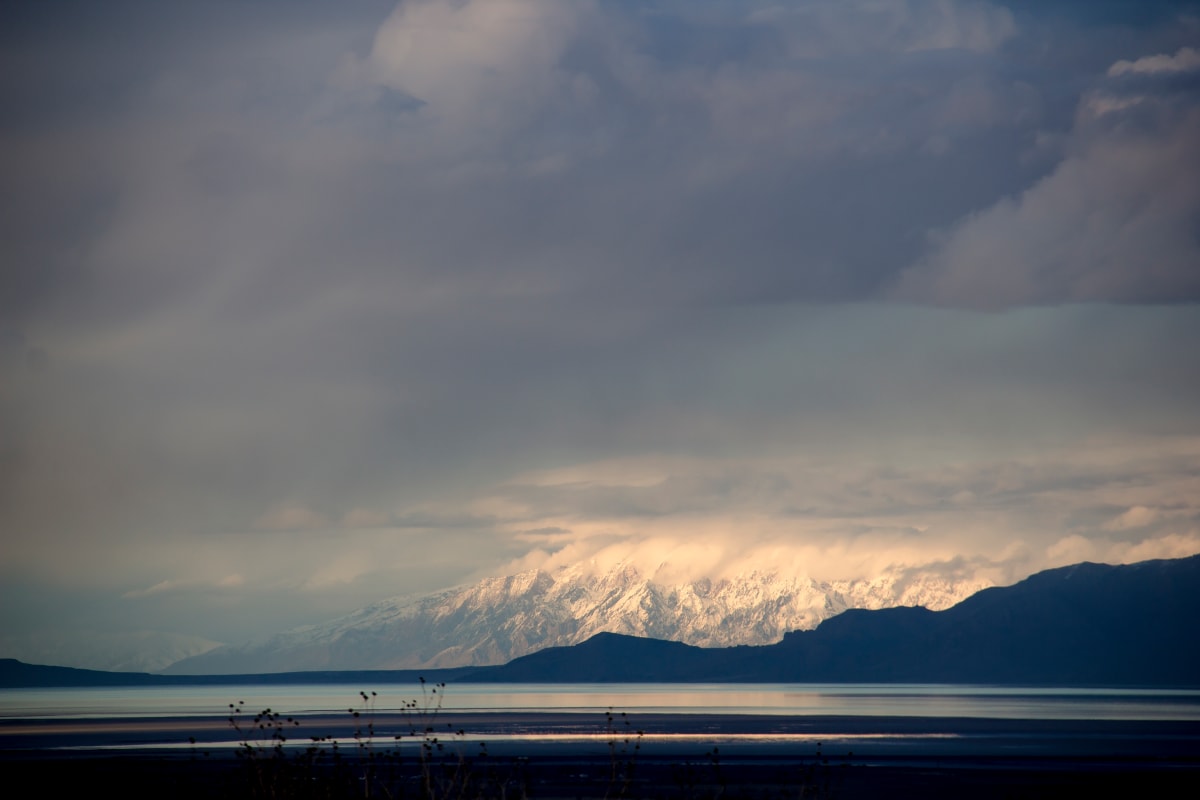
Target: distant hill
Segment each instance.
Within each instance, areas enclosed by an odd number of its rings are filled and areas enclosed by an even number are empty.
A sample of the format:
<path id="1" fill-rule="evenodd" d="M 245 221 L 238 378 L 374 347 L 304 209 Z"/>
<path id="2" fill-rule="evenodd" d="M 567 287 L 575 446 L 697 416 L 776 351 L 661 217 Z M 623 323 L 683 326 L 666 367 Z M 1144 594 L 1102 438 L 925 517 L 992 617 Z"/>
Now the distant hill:
<path id="1" fill-rule="evenodd" d="M 562 681 L 661 681 L 926 682 L 1076 685 L 1200 685 L 1200 556 L 1117 566 L 1086 563 L 1039 573 L 1013 586 L 987 589 L 942 612 L 915 607 L 874 610 L 848 610 L 810 631 L 790 633 L 777 645 L 710 650 L 607 634 L 570 648 L 553 648 L 514 660 L 505 666 L 473 672 L 466 680 L 549 682 Z"/>
<path id="2" fill-rule="evenodd" d="M 466 669 L 407 671 L 321 671 L 233 675 L 163 675 L 135 672 L 113 672 L 56 666 L 30 664 L 14 659 L 2 658 L 0 662 L 0 689 L 23 688 L 170 686 L 225 685 L 354 684 L 369 687 L 400 683 L 414 685 L 422 678 L 434 683 L 460 680 L 472 670 Z"/>
<path id="3" fill-rule="evenodd" d="M 179 661 L 219 647 L 222 643 L 196 636 L 159 631 L 138 630 L 115 632 L 102 632 L 77 628 L 60 632 L 27 632 L 21 635 L 0 635 L 0 654 L 33 664 L 59 664 L 84 669 L 112 672 L 158 672 Z"/>
<path id="4" fill-rule="evenodd" d="M 144 673 L 112 672 L 57 666 L 31 664 L 10 658 L 0 659 L 0 688 L 37 688 L 60 687 L 115 686 L 168 685 L 171 679 L 164 680 L 159 676 Z"/>

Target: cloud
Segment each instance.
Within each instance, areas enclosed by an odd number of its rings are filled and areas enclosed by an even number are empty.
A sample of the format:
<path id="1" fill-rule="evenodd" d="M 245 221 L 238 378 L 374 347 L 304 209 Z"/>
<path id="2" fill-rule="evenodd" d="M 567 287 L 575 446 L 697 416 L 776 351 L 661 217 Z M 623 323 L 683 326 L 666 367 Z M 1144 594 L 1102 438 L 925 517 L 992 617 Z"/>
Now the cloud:
<path id="1" fill-rule="evenodd" d="M 1160 509 L 1143 506 L 1133 506 L 1105 525 L 1105 529 L 1119 531 L 1145 527 L 1161 518 L 1162 514 Z"/>
<path id="2" fill-rule="evenodd" d="M 1200 242 L 1196 240 L 1194 222 L 1200 211 L 1200 106 L 1193 95 L 1121 93 L 1111 86 L 1083 97 L 1068 154 L 1051 173 L 1027 189 L 968 216 L 950 228 L 933 233 L 931 252 L 901 275 L 894 293 L 898 297 L 924 302 L 989 309 L 1028 304 L 1076 302 L 1193 302 L 1200 299 Z M 1164 71 L 1166 67 L 1135 67 L 1140 64 L 1184 63 L 1183 55 L 1115 64 L 1108 74 Z"/>
<path id="3" fill-rule="evenodd" d="M 587 13 L 590 3 L 564 4 L 537 0 L 422 0 L 401 3 L 378 30 L 368 61 L 372 78 L 418 98 L 429 112 L 452 121 L 468 111 L 478 117 L 494 99 L 506 104 L 522 95 L 536 103 L 553 82 L 553 71 L 581 16 Z"/>
<path id="4" fill-rule="evenodd" d="M 749 19 L 755 23 L 777 26 L 785 32 L 792 54 L 804 57 L 827 55 L 832 52 L 868 53 L 872 51 L 913 52 L 941 50 L 964 50 L 985 53 L 994 51 L 1015 35 L 1017 30 L 1013 14 L 1002 5 L 988 2 L 942 2 L 938 0 L 905 0 L 884 5 L 860 0 L 845 2 L 820 2 L 785 5 L 777 4 L 761 7 L 751 12 Z"/>
<path id="5" fill-rule="evenodd" d="M 1185 72 L 1200 69 L 1200 52 L 1191 47 L 1182 47 L 1174 55 L 1160 54 L 1141 57 L 1133 61 L 1121 60 L 1113 64 L 1107 71 L 1107 76 L 1116 77 L 1129 74 L 1152 74 Z"/>
<path id="6" fill-rule="evenodd" d="M 174 591 L 179 589 L 178 584 L 169 580 L 165 580 L 144 589 L 127 591 L 122 596 L 128 599 L 135 599 L 154 595 L 169 591 Z"/>
<path id="7" fill-rule="evenodd" d="M 510 517 L 498 520 L 520 541 L 533 541 L 542 548 L 513 561 L 508 569 L 593 563 L 598 570 L 628 562 L 650 576 L 660 569 L 692 577 L 725 577 L 769 565 L 822 579 L 869 577 L 889 569 L 924 569 L 929 564 L 966 559 L 989 581 L 1014 581 L 1032 571 L 1088 559 L 1120 562 L 1183 555 L 1200 547 L 1200 511 L 1189 500 L 1200 488 L 1195 474 L 1200 444 L 1194 437 L 1168 445 L 1151 438 L 1139 441 L 1082 443 L 999 461 L 985 459 L 921 466 L 904 459 L 795 457 L 739 463 L 726 459 L 636 459 L 620 464 L 609 461 L 529 477 L 537 484 L 503 486 Z M 527 526 L 541 522 L 554 533 L 530 538 Z M 1129 508 L 1114 520 L 1112 507 Z"/>
<path id="8" fill-rule="evenodd" d="M 0 130 L 0 256 L 0 521 L 4 600 L 9 628 L 77 619 L 80 625 L 184 630 L 224 641 L 345 612 L 384 595 L 431 590 L 520 563 L 588 557 L 691 560 L 718 570 L 765 557 L 814 573 L 863 572 L 879 564 L 998 563 L 1015 576 L 1062 538 L 1126 544 L 1186 536 L 1199 396 L 1194 292 L 1197 116 L 1191 73 L 1134 71 L 1140 54 L 1184 63 L 1195 32 L 1174 15 L 975 2 L 609 3 L 363 0 L 353 3 L 162 4 L 130 14 L 79 5 L 70 25 L 41 5 L 5 21 Z M 1162 512 L 1142 528 L 1112 523 L 1137 506 Z M 1054 453 L 1077 446 L 1109 471 Z M 1103 74 L 1124 59 L 1132 72 Z"/>
<path id="9" fill-rule="evenodd" d="M 327 527 L 329 523 L 325 517 L 307 508 L 296 506 L 288 506 L 279 508 L 266 513 L 253 522 L 253 528 L 260 530 L 283 531 L 321 529 Z"/>
<path id="10" fill-rule="evenodd" d="M 139 599 L 161 595 L 169 593 L 173 594 L 215 589 L 235 589 L 245 585 L 245 578 L 239 574 L 231 574 L 215 580 L 177 580 L 171 579 L 163 580 L 151 586 L 141 589 L 130 590 L 120 594 L 123 599 Z"/>
<path id="11" fill-rule="evenodd" d="M 386 526 L 390 521 L 389 515 L 379 512 L 366 509 L 356 508 L 345 513 L 341 521 L 343 526 L 349 528 L 376 528 Z"/>
<path id="12" fill-rule="evenodd" d="M 1090 540 L 1080 535 L 1072 535 L 1056 542 L 1047 549 L 1046 555 L 1054 565 L 1064 565 L 1088 561 L 1115 564 L 1128 564 L 1148 560 L 1181 558 L 1196 554 L 1200 548 L 1200 532 L 1193 531 L 1189 534 L 1174 534 L 1136 542 L 1107 542 Z"/>

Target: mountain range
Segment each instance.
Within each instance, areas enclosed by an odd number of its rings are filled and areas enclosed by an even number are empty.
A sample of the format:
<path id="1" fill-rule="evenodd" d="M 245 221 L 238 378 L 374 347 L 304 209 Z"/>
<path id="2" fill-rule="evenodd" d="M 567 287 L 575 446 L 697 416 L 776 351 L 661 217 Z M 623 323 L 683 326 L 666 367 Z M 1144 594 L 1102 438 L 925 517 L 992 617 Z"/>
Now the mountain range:
<path id="1" fill-rule="evenodd" d="M 847 611 L 820 624 L 815 630 L 793 632 L 776 645 L 705 650 L 684 644 L 601 634 L 576 647 L 549 649 L 517 659 L 505 666 L 473 673 L 466 679 L 496 682 L 699 682 L 853 682 L 984 683 L 1044 685 L 1200 685 L 1200 636 L 1195 635 L 1200 614 L 1200 555 L 1182 559 L 1150 561 L 1121 566 L 1086 563 L 1042 572 L 1012 586 L 986 589 L 941 612 L 918 607 Z"/>
<path id="2" fill-rule="evenodd" d="M 304 670 L 414 669 L 502 664 L 544 648 L 577 644 L 603 632 L 675 641 L 701 647 L 772 644 L 794 630 L 807 630 L 848 609 L 919 605 L 933 609 L 947 608 L 988 585 L 979 580 L 894 572 L 869 580 L 823 582 L 761 569 L 726 579 L 665 582 L 654 580 L 627 563 L 602 572 L 589 565 L 579 564 L 549 572 L 538 569 L 420 596 L 388 599 L 326 623 L 301 627 L 240 645 L 223 646 L 173 663 L 165 674 L 241 674 Z"/>
<path id="3" fill-rule="evenodd" d="M 919 607 L 847 610 L 810 630 L 792 632 L 773 645 L 702 648 L 686 643 L 599 632 L 577 645 L 545 648 L 502 665 L 425 672 L 421 677 L 459 682 L 780 682 L 955 683 L 1094 686 L 1200 686 L 1200 638 L 1195 635 L 1200 614 L 1200 554 L 1187 558 L 1115 566 L 1087 563 L 1041 572 L 1011 586 L 985 589 L 941 612 Z M 347 682 L 389 683 L 414 680 L 416 672 L 298 672 L 252 676 L 180 676 L 97 672 L 31 665 L 0 659 L 0 686 L 127 685 L 239 682 Z"/>

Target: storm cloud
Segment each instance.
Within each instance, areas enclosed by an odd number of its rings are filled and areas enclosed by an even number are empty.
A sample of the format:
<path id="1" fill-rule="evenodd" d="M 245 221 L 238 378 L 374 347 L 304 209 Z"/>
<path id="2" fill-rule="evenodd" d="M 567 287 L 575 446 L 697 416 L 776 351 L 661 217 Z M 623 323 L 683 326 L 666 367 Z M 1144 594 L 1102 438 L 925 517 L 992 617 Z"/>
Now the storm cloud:
<path id="1" fill-rule="evenodd" d="M 341 613 L 382 596 L 429 590 L 510 569 L 598 557 L 716 575 L 767 558 L 820 578 L 858 577 L 878 568 L 973 564 L 998 581 L 1082 558 L 1122 560 L 1200 552 L 1196 476 L 1200 474 L 1200 7 L 1195 2 L 1112 4 L 942 1 L 725 3 L 442 0 L 340 3 L 67 3 L 0 10 L 0 248 L 0 522 L 5 648 L 28 656 L 50 631 L 163 632 L 230 641 Z"/>

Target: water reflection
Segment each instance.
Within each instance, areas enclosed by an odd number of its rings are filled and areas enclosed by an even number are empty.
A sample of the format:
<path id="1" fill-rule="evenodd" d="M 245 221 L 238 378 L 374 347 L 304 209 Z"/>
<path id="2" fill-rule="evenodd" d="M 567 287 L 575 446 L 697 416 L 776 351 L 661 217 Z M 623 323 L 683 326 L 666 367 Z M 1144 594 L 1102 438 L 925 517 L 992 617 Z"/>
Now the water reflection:
<path id="1" fill-rule="evenodd" d="M 1029 688 L 982 686 L 852 684 L 573 684 L 541 685 L 460 684 L 449 686 L 442 695 L 426 694 L 423 703 L 440 702 L 442 710 L 480 712 L 599 712 L 611 708 L 631 713 L 878 716 L 899 717 L 951 717 L 1003 719 L 1184 720 L 1200 721 L 1200 690 Z M 193 687 L 77 688 L 0 691 L 0 718 L 195 716 L 221 714 L 231 701 L 244 700 L 248 709 L 271 708 L 289 714 L 342 712 L 355 703 L 361 690 L 377 688 L 352 685 L 296 685 L 284 686 L 230 685 Z M 407 700 L 423 701 L 420 689 L 385 686 L 374 701 L 376 711 L 399 710 Z"/>

